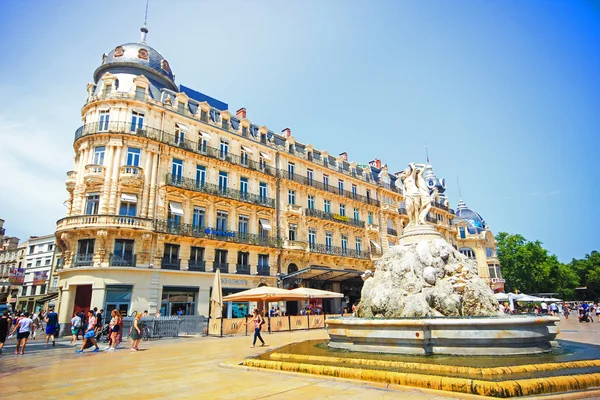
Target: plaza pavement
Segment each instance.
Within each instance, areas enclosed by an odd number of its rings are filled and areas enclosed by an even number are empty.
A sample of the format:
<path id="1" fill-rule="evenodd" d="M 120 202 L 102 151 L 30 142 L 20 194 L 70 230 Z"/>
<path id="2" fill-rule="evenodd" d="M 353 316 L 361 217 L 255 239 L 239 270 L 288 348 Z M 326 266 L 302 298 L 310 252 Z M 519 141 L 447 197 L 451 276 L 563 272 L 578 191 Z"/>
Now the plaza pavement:
<path id="1" fill-rule="evenodd" d="M 326 330 L 289 332 L 263 335 L 269 347 L 250 348 L 251 337 L 241 336 L 221 338 L 207 337 L 194 337 L 141 342 L 141 352 L 130 352 L 127 347 L 111 352 L 75 354 L 68 342 L 61 339 L 55 347 L 46 348 L 41 338 L 31 343 L 24 356 L 14 356 L 14 341 L 8 342 L 4 352 L 0 357 L 0 399 L 30 399 L 103 398 L 110 399 L 130 397 L 148 399 L 295 399 L 434 399 L 455 398 L 455 394 L 409 388 L 389 389 L 385 386 L 331 378 L 253 370 L 238 365 L 246 358 L 289 343 L 312 339 L 326 339 Z M 573 315 L 568 321 L 561 319 L 559 338 L 600 345 L 600 323 L 579 323 Z M 599 397 L 600 393 L 588 393 L 553 398 Z M 459 398 L 479 398 L 461 394 Z"/>

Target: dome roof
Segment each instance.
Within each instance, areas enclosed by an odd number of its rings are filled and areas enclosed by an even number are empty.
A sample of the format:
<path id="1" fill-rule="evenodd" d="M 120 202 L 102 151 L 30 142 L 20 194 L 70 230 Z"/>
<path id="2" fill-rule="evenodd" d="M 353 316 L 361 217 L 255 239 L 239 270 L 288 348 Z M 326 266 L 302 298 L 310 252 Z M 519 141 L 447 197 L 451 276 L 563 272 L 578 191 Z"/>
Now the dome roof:
<path id="1" fill-rule="evenodd" d="M 174 80 L 174 76 L 169 64 L 160 53 L 148 45 L 144 42 L 128 43 L 117 46 L 105 56 L 104 54 L 102 65 L 95 71 L 94 78 L 96 82 L 105 71 L 118 67 L 131 67 L 138 68 L 150 73 L 155 78 L 167 81 L 169 86 L 177 90 Z"/>
<path id="2" fill-rule="evenodd" d="M 483 218 L 476 212 L 470 209 L 462 199 L 461 199 L 458 204 L 456 211 L 456 218 L 460 219 L 465 220 L 474 228 L 478 230 L 482 230 L 486 229 L 486 224 Z"/>

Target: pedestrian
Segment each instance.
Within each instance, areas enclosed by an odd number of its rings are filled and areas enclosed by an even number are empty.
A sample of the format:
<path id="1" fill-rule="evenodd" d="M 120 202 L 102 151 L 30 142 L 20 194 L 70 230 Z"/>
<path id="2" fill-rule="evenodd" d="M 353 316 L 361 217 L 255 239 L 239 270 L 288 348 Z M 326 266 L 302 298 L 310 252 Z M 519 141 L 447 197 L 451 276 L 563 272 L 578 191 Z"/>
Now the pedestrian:
<path id="1" fill-rule="evenodd" d="M 143 313 L 143 317 L 149 317 L 149 313 L 146 309 Z"/>
<path id="2" fill-rule="evenodd" d="M 139 343 L 142 338 L 142 332 L 143 326 L 141 320 L 143 315 L 140 311 L 136 316 L 133 322 L 133 327 L 132 325 L 130 333 L 131 343 L 131 347 L 130 351 L 139 351 Z"/>
<path id="3" fill-rule="evenodd" d="M 36 340 L 36 331 L 40 329 L 42 324 L 41 323 L 40 319 L 42 314 L 41 310 L 38 316 L 38 313 L 33 313 L 32 318 L 31 318 L 33 322 L 32 325 L 32 340 Z"/>
<path id="4" fill-rule="evenodd" d="M 96 319 L 92 310 L 88 310 L 88 320 L 87 329 L 85 330 L 83 343 L 81 349 L 76 350 L 76 353 L 82 353 L 85 348 L 88 341 L 95 346 L 94 352 L 100 351 L 99 347 L 95 339 L 95 335 Z"/>
<path id="5" fill-rule="evenodd" d="M 161 310 L 158 310 L 155 316 L 155 318 L 159 318 L 162 317 L 162 313 Z"/>
<path id="6" fill-rule="evenodd" d="M 599 324 L 600 322 L 600 303 L 597 303 L 595 306 L 595 311 Z"/>
<path id="7" fill-rule="evenodd" d="M 265 322 L 264 318 L 260 315 L 258 309 L 254 309 L 252 319 L 246 322 L 244 325 L 248 325 L 251 321 L 252 323 L 253 321 L 255 330 L 254 335 L 253 343 L 251 347 L 252 348 L 254 348 L 256 343 L 257 338 L 261 341 L 262 345 L 260 346 L 265 346 L 265 343 L 263 339 L 260 334 L 261 329 Z"/>
<path id="8" fill-rule="evenodd" d="M 95 333 L 97 335 L 101 333 L 102 331 L 104 319 L 103 321 L 103 315 L 104 311 L 102 308 L 95 316 L 96 320 L 96 324 Z"/>
<path id="9" fill-rule="evenodd" d="M 114 309 L 111 314 L 112 318 L 109 324 L 110 328 L 110 345 L 108 350 L 115 350 L 118 343 L 120 328 L 121 330 L 121 321 L 122 319 L 118 310 Z"/>
<path id="10" fill-rule="evenodd" d="M 566 320 L 568 320 L 569 314 L 570 314 L 570 310 L 568 304 L 564 303 L 563 304 L 563 312 Z"/>
<path id="11" fill-rule="evenodd" d="M 76 341 L 78 340 L 78 333 L 81 328 L 82 324 L 82 320 L 76 312 L 73 313 L 73 317 L 71 320 L 71 328 L 72 338 L 70 344 L 72 346 L 76 345 Z"/>
<path id="12" fill-rule="evenodd" d="M 55 347 L 55 337 L 58 325 L 58 314 L 54 311 L 54 307 L 51 307 L 46 315 L 45 322 L 46 320 L 46 346 L 48 346 L 50 338 L 52 338 L 52 346 Z"/>
<path id="13" fill-rule="evenodd" d="M 82 334 L 82 340 L 85 333 L 85 329 L 86 319 L 85 314 L 82 309 L 80 311 L 77 315 L 80 317 L 81 321 L 81 325 L 78 331 L 77 336 L 77 340 L 79 340 L 79 334 Z"/>
<path id="14" fill-rule="evenodd" d="M 31 332 L 33 320 L 29 318 L 29 312 L 26 311 L 13 330 L 13 334 L 17 331 L 17 344 L 15 352 L 16 355 L 24 355 L 24 351 L 29 337 Z"/>
<path id="15" fill-rule="evenodd" d="M 6 338 L 9 332 L 9 330 L 11 326 L 11 318 L 9 317 L 8 310 L 4 310 L 2 315 L 0 318 L 0 354 L 2 354 L 3 349 Z"/>

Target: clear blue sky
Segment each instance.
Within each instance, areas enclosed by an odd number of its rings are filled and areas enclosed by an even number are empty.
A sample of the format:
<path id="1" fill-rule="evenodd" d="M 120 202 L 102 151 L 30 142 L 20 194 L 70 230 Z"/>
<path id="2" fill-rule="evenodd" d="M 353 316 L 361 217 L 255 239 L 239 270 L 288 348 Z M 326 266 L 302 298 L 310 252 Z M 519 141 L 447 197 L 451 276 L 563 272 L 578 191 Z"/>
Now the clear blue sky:
<path id="1" fill-rule="evenodd" d="M 277 131 L 289 126 L 297 140 L 336 154 L 347 150 L 350 159 L 364 164 L 377 156 L 397 172 L 410 161 L 424 162 L 424 142 L 428 143 L 431 161 L 439 177 L 446 177 L 452 207 L 460 200 L 455 177 L 460 176 L 463 200 L 484 217 L 494 232 L 520 233 L 530 240 L 539 239 L 564 262 L 599 248 L 600 99 L 600 1 L 510 1 L 280 1 L 150 1 L 148 43 L 168 58 L 177 82 L 227 102 L 233 111 L 246 106 L 249 120 Z M 139 40 L 145 0 L 125 1 L 0 1 L 0 171 L 0 217 L 6 220 L 7 233 L 21 238 L 50 233 L 65 212 L 65 172 L 73 168 L 72 142 L 86 95 L 86 85 L 104 53 L 123 43 Z"/>

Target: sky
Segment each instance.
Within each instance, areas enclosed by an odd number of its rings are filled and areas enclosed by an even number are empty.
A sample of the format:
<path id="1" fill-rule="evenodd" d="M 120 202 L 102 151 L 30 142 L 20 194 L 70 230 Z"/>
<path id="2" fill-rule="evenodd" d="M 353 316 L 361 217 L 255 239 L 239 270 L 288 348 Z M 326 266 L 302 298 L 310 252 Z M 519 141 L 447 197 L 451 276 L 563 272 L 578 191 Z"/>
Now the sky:
<path id="1" fill-rule="evenodd" d="M 377 157 L 395 173 L 411 162 L 425 162 L 425 142 L 437 176 L 447 180 L 447 194 L 453 208 L 461 198 L 484 218 L 493 232 L 519 233 L 531 240 L 539 240 L 564 263 L 599 249 L 600 219 L 596 205 L 600 192 L 600 1 L 567 0 L 429 1 L 374 0 L 369 2 L 349 0 L 261 1 L 167 1 L 149 0 L 147 43 L 162 54 L 175 72 L 177 82 L 228 103 L 231 112 L 246 106 L 249 120 L 277 132 L 289 126 L 296 140 L 336 155 L 346 150 L 350 160 L 365 164 Z M 86 98 L 86 87 L 103 56 L 118 45 L 139 40 L 139 28 L 143 23 L 145 0 L 115 1 L 0 1 L 0 191 L 0 214 L 8 234 L 22 239 L 54 232 L 56 221 L 66 215 L 65 173 L 73 168 L 73 136 L 81 121 L 81 108 Z"/>

